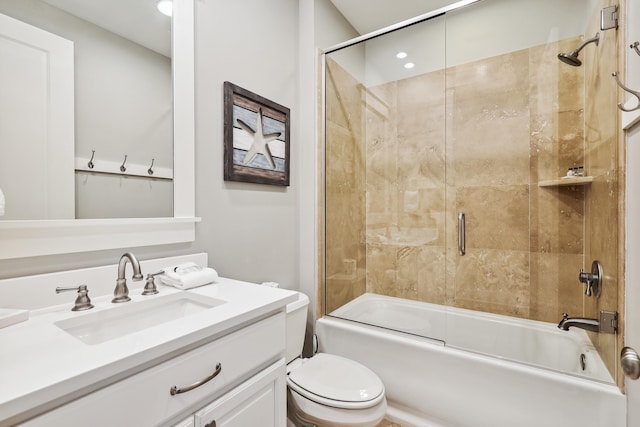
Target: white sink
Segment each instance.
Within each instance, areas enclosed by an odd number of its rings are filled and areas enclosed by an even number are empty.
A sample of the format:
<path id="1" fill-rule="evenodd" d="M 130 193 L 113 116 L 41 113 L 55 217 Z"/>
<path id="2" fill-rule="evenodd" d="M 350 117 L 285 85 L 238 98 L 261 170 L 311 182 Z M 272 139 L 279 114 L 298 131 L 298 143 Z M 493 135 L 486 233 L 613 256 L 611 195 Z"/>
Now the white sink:
<path id="1" fill-rule="evenodd" d="M 68 333 L 87 344 L 93 345 L 101 343 L 168 322 L 176 320 L 222 305 L 226 301 L 185 292 L 181 292 L 161 297 L 156 297 L 148 301 L 121 303 L 123 305 L 93 313 L 83 314 L 77 317 L 63 320 L 53 323 L 58 327 Z"/>

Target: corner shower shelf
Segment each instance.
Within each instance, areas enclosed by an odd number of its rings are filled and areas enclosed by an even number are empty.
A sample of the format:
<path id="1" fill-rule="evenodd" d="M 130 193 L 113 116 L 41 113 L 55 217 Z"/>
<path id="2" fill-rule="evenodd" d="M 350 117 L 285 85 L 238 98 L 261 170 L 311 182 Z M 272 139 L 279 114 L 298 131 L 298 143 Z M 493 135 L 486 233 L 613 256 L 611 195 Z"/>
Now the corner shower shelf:
<path id="1" fill-rule="evenodd" d="M 551 187 L 566 186 L 585 185 L 589 185 L 593 181 L 594 177 L 592 176 L 583 176 L 581 177 L 570 177 L 551 180 L 540 181 L 538 184 L 539 187 Z"/>

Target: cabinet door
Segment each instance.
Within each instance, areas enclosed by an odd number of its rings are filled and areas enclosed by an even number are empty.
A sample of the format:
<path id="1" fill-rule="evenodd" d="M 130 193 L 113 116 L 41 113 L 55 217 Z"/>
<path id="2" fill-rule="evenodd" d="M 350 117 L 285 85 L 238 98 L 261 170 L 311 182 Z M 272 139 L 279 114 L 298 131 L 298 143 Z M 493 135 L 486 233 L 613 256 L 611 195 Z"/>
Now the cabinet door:
<path id="1" fill-rule="evenodd" d="M 281 427 L 286 425 L 286 374 L 284 358 L 269 367 L 212 403 L 195 414 L 195 427 L 245 427 L 250 426 L 273 427 Z"/>
<path id="2" fill-rule="evenodd" d="M 194 422 L 194 418 L 195 417 L 191 416 L 181 422 L 176 424 L 173 426 L 171 427 L 193 427 L 195 426 Z"/>

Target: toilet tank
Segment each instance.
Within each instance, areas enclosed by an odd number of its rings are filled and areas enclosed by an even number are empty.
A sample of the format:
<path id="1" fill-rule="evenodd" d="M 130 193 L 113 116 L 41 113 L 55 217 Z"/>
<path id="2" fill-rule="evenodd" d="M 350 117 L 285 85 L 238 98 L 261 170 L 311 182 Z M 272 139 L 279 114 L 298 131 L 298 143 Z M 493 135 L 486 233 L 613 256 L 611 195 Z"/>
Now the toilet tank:
<path id="1" fill-rule="evenodd" d="M 304 293 L 298 293 L 298 299 L 291 303 L 287 304 L 286 309 L 286 362 L 288 363 L 301 355 L 303 349 L 306 327 L 307 312 L 309 303 L 309 299 Z"/>

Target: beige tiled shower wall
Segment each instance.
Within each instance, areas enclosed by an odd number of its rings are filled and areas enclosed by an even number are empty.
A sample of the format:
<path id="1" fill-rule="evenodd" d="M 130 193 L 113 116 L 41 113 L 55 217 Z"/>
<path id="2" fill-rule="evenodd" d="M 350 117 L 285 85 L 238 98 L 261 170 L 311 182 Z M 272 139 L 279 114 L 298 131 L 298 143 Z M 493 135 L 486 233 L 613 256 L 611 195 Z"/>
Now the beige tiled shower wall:
<path id="1" fill-rule="evenodd" d="M 584 165 L 584 67 L 570 67 L 557 61 L 557 52 L 570 51 L 581 41 L 576 38 L 507 54 L 365 89 L 357 80 L 330 58 L 327 64 L 327 168 L 326 175 L 327 309 L 328 313 L 366 291 L 418 300 L 553 322 L 558 321 L 563 311 L 582 316 L 582 289 L 576 278 L 583 263 L 584 187 L 538 187 L 538 181 L 560 178 L 569 167 Z M 467 216 L 467 251 L 464 257 L 457 254 L 457 214 L 462 210 Z"/>
<path id="2" fill-rule="evenodd" d="M 538 181 L 558 178 L 566 173 L 567 168 L 584 164 L 584 69 L 565 66 L 556 59 L 557 52 L 573 49 L 581 39 L 571 39 L 450 68 L 362 90 L 365 126 L 366 250 L 366 291 L 424 301 L 547 321 L 558 321 L 563 311 L 581 314 L 583 301 L 581 288 L 576 278 L 583 261 L 584 187 L 538 187 Z M 457 213 L 465 211 L 467 223 L 467 251 L 465 257 L 457 254 Z M 342 303 L 360 293 L 342 290 Z M 328 154 L 328 164 L 343 162 Z M 358 251 L 362 250 L 362 241 L 358 239 Z M 335 62 L 330 69 L 339 69 Z"/>

